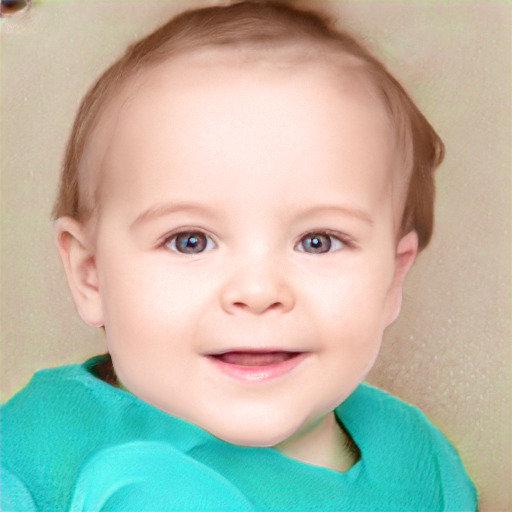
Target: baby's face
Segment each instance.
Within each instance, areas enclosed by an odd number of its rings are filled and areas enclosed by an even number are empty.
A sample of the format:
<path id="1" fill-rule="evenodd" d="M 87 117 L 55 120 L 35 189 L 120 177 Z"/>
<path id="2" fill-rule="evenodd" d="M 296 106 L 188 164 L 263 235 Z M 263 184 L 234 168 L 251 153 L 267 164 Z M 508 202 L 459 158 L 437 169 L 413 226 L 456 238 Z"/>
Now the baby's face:
<path id="1" fill-rule="evenodd" d="M 104 122 L 109 147 L 101 158 L 89 149 L 88 160 L 102 160 L 100 206 L 94 233 L 95 266 L 99 293 L 97 299 L 114 365 L 122 385 L 140 398 L 176 416 L 189 420 L 227 441 L 250 445 L 275 445 L 295 433 L 306 432 L 349 395 L 369 371 L 377 355 L 383 330 L 395 318 L 400 302 L 401 274 L 396 242 L 397 206 L 392 200 L 392 147 L 389 122 L 381 106 L 354 77 L 336 82 L 327 68 L 320 66 L 284 71 L 262 64 L 221 65 L 222 55 L 175 60 L 143 74 Z"/>

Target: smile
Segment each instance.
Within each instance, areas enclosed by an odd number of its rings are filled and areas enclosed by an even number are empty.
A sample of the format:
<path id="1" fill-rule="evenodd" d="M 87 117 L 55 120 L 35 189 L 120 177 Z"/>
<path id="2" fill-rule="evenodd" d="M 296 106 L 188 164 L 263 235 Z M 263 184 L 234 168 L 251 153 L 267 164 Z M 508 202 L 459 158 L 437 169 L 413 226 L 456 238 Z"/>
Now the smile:
<path id="1" fill-rule="evenodd" d="M 224 373 L 237 379 L 248 382 L 258 382 L 280 377 L 290 372 L 304 360 L 307 356 L 307 352 L 269 351 L 231 351 L 220 354 L 210 355 L 207 356 L 216 367 Z"/>

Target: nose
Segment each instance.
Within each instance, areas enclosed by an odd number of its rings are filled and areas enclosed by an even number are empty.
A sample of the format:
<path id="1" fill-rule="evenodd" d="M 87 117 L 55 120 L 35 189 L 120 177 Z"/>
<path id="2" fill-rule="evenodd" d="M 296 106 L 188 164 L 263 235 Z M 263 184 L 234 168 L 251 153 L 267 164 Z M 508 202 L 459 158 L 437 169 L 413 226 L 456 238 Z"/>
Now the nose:
<path id="1" fill-rule="evenodd" d="M 239 312 L 246 312 L 258 315 L 272 311 L 287 313 L 295 307 L 295 295 L 284 267 L 271 259 L 266 259 L 265 261 L 259 260 L 234 268 L 221 290 L 220 297 L 221 307 L 229 314 L 235 314 Z"/>

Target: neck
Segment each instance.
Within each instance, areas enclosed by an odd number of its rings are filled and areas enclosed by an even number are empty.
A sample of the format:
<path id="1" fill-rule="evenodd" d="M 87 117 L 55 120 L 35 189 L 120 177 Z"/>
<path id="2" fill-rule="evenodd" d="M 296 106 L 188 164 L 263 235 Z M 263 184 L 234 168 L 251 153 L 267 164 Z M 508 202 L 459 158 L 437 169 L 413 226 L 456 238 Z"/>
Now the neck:
<path id="1" fill-rule="evenodd" d="M 277 450 L 290 457 L 300 461 L 338 471 L 347 471 L 359 458 L 359 450 L 349 435 L 337 421 L 333 411 L 323 418 L 316 424 L 305 432 L 298 433 L 275 446 Z"/>

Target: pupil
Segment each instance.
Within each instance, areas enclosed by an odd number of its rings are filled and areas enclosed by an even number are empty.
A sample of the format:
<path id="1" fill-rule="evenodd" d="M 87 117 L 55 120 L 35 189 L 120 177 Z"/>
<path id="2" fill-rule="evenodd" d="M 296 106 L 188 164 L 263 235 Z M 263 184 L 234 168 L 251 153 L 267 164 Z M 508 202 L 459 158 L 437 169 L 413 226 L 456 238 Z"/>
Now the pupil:
<path id="1" fill-rule="evenodd" d="M 331 246 L 330 238 L 327 235 L 317 235 L 311 236 L 306 239 L 306 244 L 310 249 L 311 252 L 320 253 L 327 252 L 330 250 Z"/>
<path id="2" fill-rule="evenodd" d="M 187 253 L 195 253 L 200 252 L 204 250 L 206 246 L 206 239 L 204 235 L 198 234 L 185 233 L 178 237 L 176 243 L 177 248 L 180 252 Z"/>

